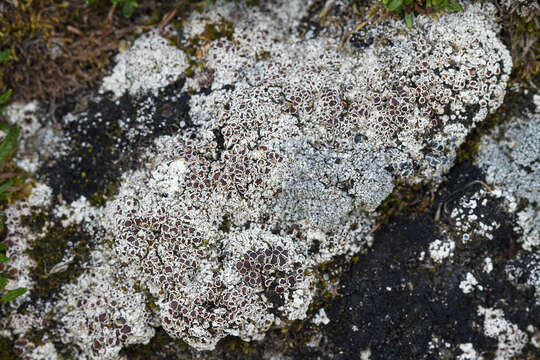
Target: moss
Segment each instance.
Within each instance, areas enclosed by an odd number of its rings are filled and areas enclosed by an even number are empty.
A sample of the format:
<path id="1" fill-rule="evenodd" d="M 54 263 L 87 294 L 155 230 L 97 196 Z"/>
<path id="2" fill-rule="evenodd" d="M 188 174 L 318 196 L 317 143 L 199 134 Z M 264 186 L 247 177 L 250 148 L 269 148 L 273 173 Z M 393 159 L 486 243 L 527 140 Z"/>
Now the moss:
<path id="1" fill-rule="evenodd" d="M 90 236 L 79 229 L 75 226 L 64 227 L 58 223 L 54 223 L 51 228 L 47 230 L 46 234 L 32 243 L 32 249 L 28 250 L 28 254 L 37 262 L 37 266 L 31 270 L 31 274 L 35 283 L 32 294 L 40 298 L 48 298 L 58 292 L 62 285 L 74 280 L 83 272 L 82 264 L 88 257 L 89 253 L 88 244 Z M 38 214 L 22 217 L 22 224 L 28 226 L 32 231 L 37 232 L 42 229 L 49 220 L 47 213 L 38 213 Z M 61 262 L 69 247 L 72 253 L 75 257 L 73 261 L 68 265 L 66 270 L 51 274 L 50 273 L 51 268 Z"/>
<path id="2" fill-rule="evenodd" d="M 124 348 L 121 353 L 121 354 L 132 360 L 140 360 L 161 359 L 168 358 L 164 353 L 178 353 L 175 350 L 167 351 L 168 348 L 178 348 L 181 350 L 187 351 L 189 348 L 187 344 L 180 340 L 172 339 L 162 327 L 156 329 L 156 334 L 147 345 L 140 344 L 132 345 Z"/>
<path id="3" fill-rule="evenodd" d="M 6 175 L 11 174 L 16 176 L 9 178 L 14 181 L 10 189 L 10 192 L 8 198 L 0 202 L 0 209 L 4 209 L 6 204 L 12 204 L 26 198 L 30 195 L 32 187 L 36 184 L 32 181 L 27 181 L 29 176 L 25 171 L 17 167 L 15 160 L 15 156 L 17 151 L 17 145 L 15 148 L 7 158 L 0 162 L 0 174 Z M 4 184 L 6 180 L 0 180 L 0 184 Z"/>
<path id="4" fill-rule="evenodd" d="M 421 212 L 427 210 L 432 203 L 434 199 L 430 194 L 432 189 L 427 185 L 419 184 L 415 185 L 397 184 L 393 191 L 382 203 L 377 209 L 378 213 L 380 214 L 378 224 L 387 223 L 391 217 L 403 214 L 410 214 L 416 212 Z"/>
<path id="5" fill-rule="evenodd" d="M 540 38 L 540 27 L 537 20 L 535 22 L 534 15 L 529 19 L 520 18 L 517 14 L 504 13 L 502 18 L 503 26 L 503 37 L 507 46 L 510 50 L 512 57 L 514 69 L 512 76 L 512 82 L 519 82 L 523 85 L 535 88 L 540 87 L 540 59 L 540 42 L 536 39 Z M 536 13 L 537 18 L 540 13 Z"/>
<path id="6" fill-rule="evenodd" d="M 29 333 L 25 334 L 25 340 L 29 341 L 35 345 L 42 345 L 43 341 L 42 340 L 47 331 L 43 329 L 38 330 L 34 329 L 32 329 Z M 46 323 L 45 321 L 42 323 Z"/>
<path id="7" fill-rule="evenodd" d="M 16 360 L 20 358 L 14 353 L 13 349 L 13 345 L 14 345 L 12 341 L 6 338 L 2 337 L 0 337 L 0 359 L 5 360 Z"/>
<path id="8" fill-rule="evenodd" d="M 228 336 L 220 342 L 222 348 L 226 351 L 241 353 L 245 355 L 251 355 L 254 351 L 253 346 L 254 342 L 248 342 L 244 341 L 237 337 L 232 336 Z"/>
<path id="9" fill-rule="evenodd" d="M 167 13 L 178 7 L 178 16 L 187 17 L 193 10 L 200 9 L 204 2 L 197 0 L 169 1 L 153 2 L 152 6 L 140 6 L 131 18 L 127 19 L 122 16 L 121 11 L 110 13 L 111 5 L 109 1 L 98 1 L 90 7 L 84 0 L 20 0 L 3 2 L 3 10 L 0 14 L 0 50 L 11 48 L 16 60 L 0 65 L 0 92 L 11 87 L 14 92 L 13 96 L 15 100 L 35 98 L 51 101 L 53 109 L 55 100 L 83 89 L 97 85 L 107 70 L 112 58 L 117 52 L 121 41 L 132 41 L 142 29 L 147 29 L 159 24 Z"/>
<path id="10" fill-rule="evenodd" d="M 101 207 L 105 206 L 106 202 L 118 194 L 118 190 L 120 181 L 120 179 L 115 180 L 117 181 L 112 181 L 108 183 L 104 190 L 93 194 L 90 196 L 89 201 L 91 205 L 97 207 Z"/>

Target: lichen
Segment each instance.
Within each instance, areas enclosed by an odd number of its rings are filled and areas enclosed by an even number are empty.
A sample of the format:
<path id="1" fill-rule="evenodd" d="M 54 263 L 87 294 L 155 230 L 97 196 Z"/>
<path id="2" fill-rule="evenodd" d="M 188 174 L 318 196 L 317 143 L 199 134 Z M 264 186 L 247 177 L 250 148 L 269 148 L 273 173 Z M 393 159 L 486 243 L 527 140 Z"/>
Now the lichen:
<path id="1" fill-rule="evenodd" d="M 180 339 L 197 350 L 212 350 L 220 340 L 251 355 L 251 342 L 320 312 L 340 290 L 337 283 L 345 266 L 359 263 L 359 253 L 372 244 L 378 206 L 385 220 L 407 208 L 426 209 L 434 199 L 412 205 L 420 188 L 426 194 L 453 165 L 458 148 L 470 131 L 502 103 L 511 64 L 508 53 L 497 37 L 491 5 L 467 4 L 465 14 L 446 14 L 437 21 L 420 15 L 414 30 L 408 33 L 402 23 L 389 19 L 345 41 L 338 35 L 303 39 L 279 22 L 271 11 L 250 8 L 248 16 L 244 5 L 218 3 L 184 21 L 177 49 L 167 44 L 155 31 L 120 56 L 117 71 L 124 66 L 121 59 L 136 57 L 149 49 L 139 45 L 150 39 L 181 63 L 164 78 L 150 66 L 143 65 L 145 85 L 130 71 L 130 84 L 115 83 L 89 101 L 90 111 L 73 111 L 61 120 L 70 150 L 42 169 L 59 203 L 47 214 L 34 220 L 32 232 L 46 232 L 32 241 L 32 254 L 37 260 L 34 295 L 54 300 L 48 333 L 29 342 L 52 352 L 49 333 L 60 334 L 53 340 L 69 345 L 74 357 L 116 359 L 123 348 L 150 342 L 158 326 L 180 345 Z M 67 264 L 69 275 L 49 274 L 48 266 L 59 264 L 72 245 L 84 246 L 84 261 Z M 83 235 L 74 224 L 91 213 L 98 232 Z M 193 75 L 185 81 L 175 81 L 191 63 Z M 22 317 L 11 326 L 22 334 L 27 332 Z M 126 167 L 120 159 L 132 156 L 138 159 Z M 115 199 L 101 197 L 108 185 Z M 105 209 L 76 210 L 94 204 Z M 33 322 L 46 318 L 40 308 Z M 24 344 L 20 348 L 27 354 L 36 350 Z M 125 91 L 137 82 L 131 98 Z M 169 341 L 160 334 L 155 342 Z M 123 171 L 121 182 L 112 181 Z M 142 90 L 151 84 L 149 96 Z"/>
<path id="2" fill-rule="evenodd" d="M 209 42 L 200 56 L 213 71 L 212 94 L 194 94 L 190 111 L 194 123 L 200 127 L 197 131 L 158 140 L 145 169 L 126 174 L 117 199 L 107 205 L 106 226 L 115 238 L 114 253 L 126 266 L 126 276 L 139 279 L 156 299 L 163 328 L 170 334 L 198 349 L 213 349 L 220 339 L 231 333 L 245 340 L 261 339 L 272 324 L 304 318 L 313 297 L 313 268 L 340 255 L 350 256 L 370 242 L 369 229 L 374 220 L 369 215 L 391 192 L 396 179 L 417 183 L 426 178 L 435 179 L 452 165 L 457 148 L 471 128 L 501 104 L 510 64 L 506 50 L 490 36 L 475 35 L 474 43 L 467 33 L 449 35 L 438 27 L 437 43 L 422 35 L 435 26 L 431 19 L 420 18 L 414 41 L 398 32 L 362 53 L 350 47 L 353 56 L 339 52 L 326 40 L 274 43 L 275 24 L 261 13 L 234 24 L 234 41 L 221 37 Z M 436 26 L 460 27 L 460 22 L 475 23 L 484 35 L 487 19 L 481 16 L 481 8 L 470 5 L 464 19 L 455 15 L 445 15 Z M 187 37 L 191 32 L 206 31 L 205 21 L 215 21 L 211 18 L 184 28 Z M 432 69 L 448 62 L 453 67 L 436 74 Z M 399 29 L 400 23 L 388 22 L 386 34 Z M 225 218 L 231 224 L 228 233 L 220 230 Z M 269 57 L 258 57 L 261 49 L 270 53 Z M 372 30 L 371 37 L 380 36 L 379 30 Z"/>

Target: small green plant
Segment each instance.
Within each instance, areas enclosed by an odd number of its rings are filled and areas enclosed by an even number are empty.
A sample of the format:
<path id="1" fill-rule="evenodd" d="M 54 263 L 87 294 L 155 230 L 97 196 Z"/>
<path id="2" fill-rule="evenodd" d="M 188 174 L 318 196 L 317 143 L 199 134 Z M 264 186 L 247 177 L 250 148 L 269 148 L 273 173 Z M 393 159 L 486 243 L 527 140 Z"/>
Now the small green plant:
<path id="1" fill-rule="evenodd" d="M 124 17 L 128 18 L 132 16 L 135 9 L 139 5 L 136 0 L 110 0 L 110 1 L 113 5 L 117 5 L 122 7 L 122 12 Z M 87 4 L 93 4 L 97 2 L 99 0 L 85 0 Z"/>
<path id="2" fill-rule="evenodd" d="M 0 95 L 0 116 L 1 116 L 6 104 L 10 97 L 12 92 L 11 88 Z M 12 59 L 12 54 L 10 49 L 7 49 L 3 51 L 0 51 L 0 63 L 6 62 Z"/>
<path id="3" fill-rule="evenodd" d="M 20 131 L 17 125 L 10 126 L 5 124 L 0 124 L 0 130 L 6 132 L 7 134 L 0 144 L 0 164 L 4 163 L 14 152 L 17 139 Z M 14 174 L 0 174 L 4 178 L 8 177 L 8 180 L 0 184 L 0 200 L 6 199 L 10 193 L 10 189 L 14 184 Z M 0 303 L 4 303 L 13 300 L 27 291 L 27 288 L 18 288 L 3 294 L 0 298 Z M 10 89 L 0 95 L 0 117 L 11 95 L 11 89 Z M 10 260 L 5 254 L 8 247 L 7 244 L 1 243 L 0 246 L 0 262 L 6 263 Z M 11 60 L 11 50 L 0 51 L 0 63 Z M 0 276 L 0 291 L 2 291 L 9 282 L 7 278 Z M 0 217 L 0 233 L 4 233 L 4 226 L 2 217 Z"/>
<path id="4" fill-rule="evenodd" d="M 441 10 L 454 11 L 463 11 L 462 7 L 457 0 L 382 0 L 382 4 L 387 11 L 391 13 L 397 13 L 399 14 L 403 13 L 404 19 L 409 29 L 412 29 L 415 11 L 423 13 L 436 12 Z"/>

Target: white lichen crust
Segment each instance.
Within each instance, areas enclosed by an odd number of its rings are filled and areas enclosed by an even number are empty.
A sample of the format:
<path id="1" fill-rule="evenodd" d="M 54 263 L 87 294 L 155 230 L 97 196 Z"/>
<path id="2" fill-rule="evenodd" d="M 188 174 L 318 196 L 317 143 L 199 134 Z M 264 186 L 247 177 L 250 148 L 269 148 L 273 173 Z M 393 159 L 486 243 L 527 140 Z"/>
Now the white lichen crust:
<path id="1" fill-rule="evenodd" d="M 235 18 L 233 40 L 218 39 L 206 44 L 200 56 L 213 73 L 212 94 L 193 96 L 190 113 L 198 131 L 158 139 L 144 168 L 127 174 L 116 200 L 107 206 L 106 227 L 115 238 L 114 251 L 124 266 L 126 276 L 135 279 L 157 299 L 161 324 L 172 337 L 181 338 L 198 350 L 213 349 L 221 338 L 233 334 L 245 340 L 260 339 L 273 323 L 304 318 L 315 291 L 315 280 L 311 274 L 321 263 L 339 255 L 349 256 L 369 244 L 373 217 L 370 213 L 390 194 L 397 180 L 435 180 L 452 165 L 458 145 L 463 141 L 468 130 L 501 104 L 511 63 L 507 51 L 496 38 L 489 8 L 470 4 L 463 15 L 447 14 L 437 22 L 420 16 L 412 33 L 405 35 L 402 23 L 390 21 L 372 30 L 372 36 L 382 40 L 362 52 L 351 47 L 345 51 L 338 50 L 339 39 L 325 38 L 301 41 L 293 36 L 280 40 L 280 25 L 266 14 L 252 10 L 249 16 L 238 18 L 239 8 L 230 4 L 203 16 L 195 15 L 185 28 L 186 35 L 224 18 Z"/>
<path id="2" fill-rule="evenodd" d="M 498 191 L 508 202 L 510 211 L 517 213 L 517 225 L 516 230 L 522 235 L 519 240 L 525 250 L 534 251 L 540 249 L 540 213 L 538 207 L 540 200 L 540 134 L 538 130 L 540 126 L 540 107 L 536 109 L 536 113 L 524 118 L 516 118 L 495 129 L 491 135 L 484 138 L 481 143 L 476 161 L 477 165 L 485 171 L 487 182 L 496 186 Z M 525 205 L 520 208 L 517 206 L 520 202 Z"/>
<path id="3" fill-rule="evenodd" d="M 498 342 L 497 349 L 495 356 L 495 360 L 502 360 L 509 359 L 521 353 L 522 350 L 528 342 L 528 337 L 525 332 L 518 328 L 518 326 L 505 319 L 503 310 L 497 309 L 479 307 L 477 311 L 479 315 L 483 315 L 484 317 L 483 327 L 485 336 L 489 337 L 496 338 Z"/>
<path id="4" fill-rule="evenodd" d="M 107 258 L 107 251 L 95 251 L 92 257 L 90 270 L 81 275 L 74 284 L 64 286 L 60 300 L 56 304 L 55 308 L 56 320 L 62 325 L 58 333 L 63 343 L 77 345 L 82 352 L 78 358 L 84 358 L 110 360 L 118 358 L 118 354 L 123 347 L 131 344 L 142 343 L 148 343 L 155 333 L 154 328 L 150 325 L 151 315 L 146 307 L 147 299 L 143 293 L 135 291 L 129 279 L 124 279 L 115 264 L 115 260 Z M 122 287 L 116 287 L 117 283 L 123 283 Z"/>
<path id="5" fill-rule="evenodd" d="M 157 94 L 157 90 L 175 81 L 183 74 L 187 67 L 187 57 L 184 52 L 168 44 L 167 40 L 159 34 L 159 30 L 153 30 L 144 34 L 134 42 L 133 46 L 128 50 L 117 55 L 115 68 L 113 70 L 112 74 L 104 78 L 102 87 L 102 91 L 112 91 L 115 97 L 119 97 L 128 92 L 131 96 L 141 95 L 146 92 L 151 91 Z"/>
<path id="6" fill-rule="evenodd" d="M 511 64 L 509 54 L 497 37 L 492 5 L 465 4 L 465 13 L 442 15 L 438 21 L 418 15 L 414 29 L 408 32 L 403 22 L 390 19 L 366 30 L 373 44 L 361 49 L 331 36 L 302 40 L 290 30 L 298 21 L 293 12 L 277 14 L 231 2 L 217 3 L 202 13 L 194 13 L 183 25 L 184 43 L 222 21 L 233 21 L 233 36 L 204 42 L 193 61 L 204 65 L 205 72 L 195 69 L 195 78 L 187 79 L 182 94 L 190 94 L 190 119 L 196 127 L 175 134 L 158 138 L 139 159 L 140 168 L 125 173 L 117 197 L 102 209 L 92 207 L 85 197 L 54 207 L 50 212 L 64 226 L 84 227 L 91 238 L 92 257 L 78 278 L 61 289 L 54 303 L 40 308 L 39 315 L 14 318 L 10 332 L 23 335 L 51 313 L 58 328 L 51 331 L 81 359 L 118 359 L 122 346 L 148 342 L 158 326 L 198 350 L 212 350 L 220 339 L 233 334 L 245 340 L 261 340 L 272 325 L 285 325 L 291 320 L 304 319 L 317 289 L 322 264 L 342 255 L 346 260 L 371 244 L 376 215 L 374 211 L 388 196 L 397 182 L 438 182 L 453 163 L 457 149 L 471 129 L 502 104 Z M 131 137 L 149 132 L 145 112 L 155 106 L 153 97 L 143 97 L 173 83 L 187 68 L 188 56 L 165 41 L 155 30 L 137 40 L 131 50 L 118 55 L 114 73 L 104 80 L 101 96 L 122 97 L 126 92 L 138 102 L 137 120 L 68 115 L 70 121 L 117 121 L 121 129 L 132 127 Z M 447 238 L 430 244 L 430 255 L 436 263 L 450 262 L 457 242 Z M 48 337 L 40 347 L 18 344 L 31 360 L 52 349 Z M 19 210 L 7 210 L 8 226 L 17 230 Z M 52 266 L 51 271 L 65 271 L 73 255 Z M 27 271 L 18 284 L 31 285 Z M 327 323 L 323 309 L 315 322 Z M 294 2 L 299 14 L 306 12 L 299 2 Z"/>

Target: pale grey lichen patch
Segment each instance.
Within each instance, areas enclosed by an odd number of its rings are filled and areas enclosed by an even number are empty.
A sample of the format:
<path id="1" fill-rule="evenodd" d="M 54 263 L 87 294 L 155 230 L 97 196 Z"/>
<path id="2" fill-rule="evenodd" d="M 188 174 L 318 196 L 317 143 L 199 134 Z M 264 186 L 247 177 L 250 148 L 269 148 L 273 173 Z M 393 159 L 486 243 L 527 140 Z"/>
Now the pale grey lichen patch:
<path id="1" fill-rule="evenodd" d="M 510 212 L 517 212 L 517 230 L 522 233 L 520 240 L 522 246 L 525 250 L 532 251 L 540 247 L 540 217 L 538 206 L 540 199 L 540 133 L 538 129 L 540 125 L 540 108 L 537 108 L 537 112 L 525 118 L 516 118 L 496 128 L 491 135 L 483 138 L 480 144 L 476 164 L 486 172 L 486 181 L 498 187 L 497 191 L 507 199 Z M 525 202 L 525 208 L 517 208 L 521 200 Z"/>
<path id="2" fill-rule="evenodd" d="M 477 360 L 478 358 L 477 352 L 476 352 L 472 343 L 462 343 L 464 344 L 459 344 L 459 349 L 463 352 L 456 358 L 459 360 Z"/>
<path id="3" fill-rule="evenodd" d="M 496 338 L 498 342 L 497 349 L 495 356 L 495 360 L 500 360 L 509 359 L 519 354 L 528 342 L 529 338 L 525 332 L 518 328 L 518 326 L 505 319 L 504 312 L 500 309 L 478 307 L 477 313 L 484 317 L 483 328 L 485 336 L 489 337 Z"/>
<path id="4" fill-rule="evenodd" d="M 101 215 L 99 208 L 92 206 L 86 197 L 83 196 L 69 204 L 65 203 L 58 204 L 53 208 L 52 212 L 61 222 L 62 226 L 67 227 L 74 224 L 83 224 L 84 229 L 89 233 L 92 234 L 96 233 L 97 220 Z"/>
<path id="5" fill-rule="evenodd" d="M 115 259 L 110 257 L 109 252 L 102 250 L 93 253 L 89 266 L 89 270 L 79 277 L 75 283 L 64 286 L 59 300 L 55 305 L 55 317 L 60 325 L 58 335 L 64 343 L 78 346 L 81 351 L 80 358 L 101 359 L 117 359 L 119 351 L 125 346 L 136 343 L 148 343 L 153 336 L 155 332 L 150 322 L 152 316 L 146 307 L 147 300 L 144 294 L 135 290 L 133 280 L 127 278 L 123 278 Z M 116 284 L 122 284 L 121 288 Z"/>
<path id="6" fill-rule="evenodd" d="M 17 124 L 20 128 L 20 134 L 18 139 L 17 160 L 17 166 L 33 175 L 37 174 L 40 164 L 56 156 L 59 156 L 65 149 L 62 148 L 63 137 L 52 127 L 43 126 L 45 114 L 42 106 L 35 101 L 27 103 L 14 103 L 9 105 L 3 113 L 10 124 Z"/>
<path id="7" fill-rule="evenodd" d="M 459 287 L 462 291 L 464 294 L 468 294 L 472 292 L 476 289 L 481 291 L 483 288 L 479 283 L 472 273 L 468 272 L 465 279 L 464 280 L 460 282 Z"/>
<path id="8" fill-rule="evenodd" d="M 493 200 L 497 199 L 501 195 L 495 191 L 491 192 L 483 188 L 471 195 L 465 195 L 460 198 L 458 202 L 458 206 L 454 207 L 450 215 L 453 233 L 462 244 L 466 244 L 474 240 L 492 240 L 494 236 L 494 232 L 502 225 L 489 215 L 490 210 L 493 205 Z"/>
<path id="9" fill-rule="evenodd" d="M 429 244 L 429 253 L 434 262 L 438 263 L 442 263 L 445 259 L 449 258 L 450 260 L 453 256 L 455 248 L 455 243 L 452 239 L 447 239 L 441 240 L 437 239 Z"/>
<path id="10" fill-rule="evenodd" d="M 312 321 L 315 325 L 319 325 L 323 324 L 326 325 L 330 323 L 330 320 L 327 315 L 324 309 L 322 307 L 317 314 L 313 317 Z"/>
<path id="11" fill-rule="evenodd" d="M 31 230 L 23 224 L 23 217 L 31 217 L 35 212 L 46 211 L 51 204 L 52 192 L 48 186 L 42 183 L 37 183 L 28 198 L 28 199 L 20 201 L 6 209 L 4 213 L 5 218 L 4 225 L 8 230 L 4 243 L 8 245 L 6 254 L 11 260 L 0 265 L 3 272 L 10 274 L 10 280 L 5 289 L 11 290 L 22 287 L 32 289 L 34 282 L 31 277 L 30 270 L 37 265 L 36 261 L 29 256 L 27 252 L 31 247 L 32 242 L 43 236 L 51 224 L 46 221 L 41 229 Z M 9 305 L 15 308 L 22 303 L 29 293 L 27 293 Z"/>
<path id="12" fill-rule="evenodd" d="M 133 96 L 137 95 L 141 95 L 145 92 L 151 91 L 157 94 L 157 90 L 177 80 L 184 72 L 187 68 L 187 57 L 184 52 L 168 44 L 167 40 L 160 35 L 158 30 L 153 30 L 144 34 L 134 42 L 133 46 L 128 50 L 116 56 L 116 64 L 111 75 L 104 78 L 102 87 L 102 91 L 112 91 L 116 97 L 120 97 L 126 92 Z"/>
<path id="13" fill-rule="evenodd" d="M 519 256 L 516 260 L 506 266 L 505 270 L 507 277 L 510 281 L 532 287 L 535 291 L 536 303 L 540 305 L 540 253 L 532 253 L 525 255 Z"/>

